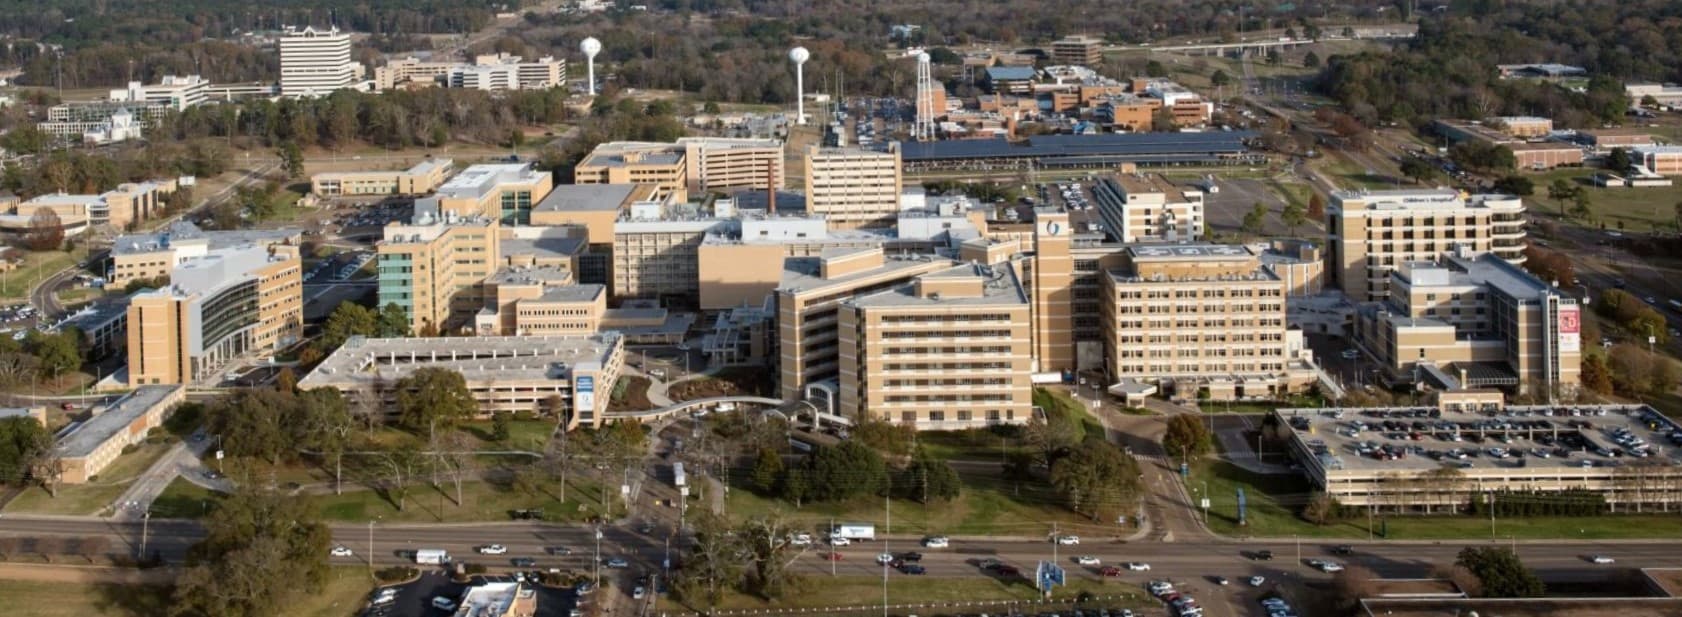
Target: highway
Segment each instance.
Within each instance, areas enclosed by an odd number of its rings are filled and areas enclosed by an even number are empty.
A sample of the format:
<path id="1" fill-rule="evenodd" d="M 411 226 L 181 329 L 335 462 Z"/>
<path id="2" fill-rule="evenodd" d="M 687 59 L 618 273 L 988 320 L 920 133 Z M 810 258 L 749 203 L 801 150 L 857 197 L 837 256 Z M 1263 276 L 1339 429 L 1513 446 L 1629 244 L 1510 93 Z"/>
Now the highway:
<path id="1" fill-rule="evenodd" d="M 1305 559 L 1329 559 L 1348 565 L 1362 565 L 1385 577 L 1426 577 L 1433 567 L 1452 563 L 1461 547 L 1491 545 L 1489 540 L 1429 542 L 1346 542 L 1355 549 L 1350 556 L 1333 556 L 1329 548 L 1343 540 L 1256 539 L 1250 540 L 1204 539 L 1174 542 L 1089 541 L 1076 546 L 1059 546 L 1041 539 L 954 537 L 948 549 L 921 549 L 914 538 L 898 537 L 839 548 L 842 559 L 832 563 L 822 558 L 828 547 L 815 545 L 803 548 L 793 567 L 805 573 L 851 575 L 880 574 L 873 557 L 882 552 L 919 551 L 931 577 L 981 576 L 977 561 L 992 558 L 1030 571 L 1037 561 L 1056 559 L 1069 567 L 1071 574 L 1097 579 L 1097 567 L 1075 566 L 1073 556 L 1090 554 L 1113 566 L 1134 561 L 1150 563 L 1150 572 L 1127 572 L 1123 580 L 1162 578 L 1188 580 L 1219 575 L 1236 579 L 1259 574 L 1272 578 L 1288 573 L 1309 578 L 1327 577 L 1304 564 Z M 387 525 L 376 522 L 372 527 L 373 553 L 377 565 L 412 563 L 412 552 L 421 549 L 445 549 L 457 560 L 499 567 L 518 557 L 534 558 L 540 566 L 588 570 L 597 549 L 592 526 L 527 523 L 424 525 Z M 8 516 L 0 520 L 0 535 L 22 537 L 109 537 L 115 546 L 138 551 L 142 527 L 146 527 L 147 551 L 157 550 L 167 559 L 180 560 L 188 546 L 202 536 L 202 528 L 195 522 L 154 519 L 149 522 L 87 518 Z M 1607 570 L 1622 567 L 1682 567 L 1682 541 L 1522 541 L 1511 545 L 1528 564 L 1540 571 Z M 604 526 L 600 554 L 604 558 L 623 557 L 636 569 L 659 570 L 667 549 L 665 527 L 645 535 L 625 526 Z M 354 550 L 354 557 L 332 559 L 338 565 L 366 564 L 370 535 L 369 524 L 340 524 L 332 526 L 335 541 Z M 476 547 L 496 543 L 509 548 L 504 555 L 478 555 Z M 1609 555 L 1617 560 L 1616 566 L 1596 566 L 1586 561 L 1589 555 Z M 1248 559 L 1249 552 L 1272 549 L 1275 559 L 1263 561 Z M 566 547 L 572 554 L 561 556 L 547 554 L 547 547 Z M 674 539 L 671 551 L 679 553 L 678 541 Z"/>

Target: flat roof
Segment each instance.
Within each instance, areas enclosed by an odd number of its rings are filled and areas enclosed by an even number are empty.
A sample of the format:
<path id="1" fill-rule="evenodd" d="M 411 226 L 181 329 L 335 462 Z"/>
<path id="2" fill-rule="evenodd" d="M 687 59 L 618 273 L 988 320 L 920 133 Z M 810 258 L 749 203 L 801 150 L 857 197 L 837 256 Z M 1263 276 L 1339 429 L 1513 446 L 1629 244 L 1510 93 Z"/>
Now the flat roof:
<path id="1" fill-rule="evenodd" d="M 178 220 L 161 230 L 149 233 L 121 235 L 114 241 L 111 249 L 112 255 L 125 255 L 155 252 L 169 249 L 171 244 L 189 241 L 206 240 L 209 251 L 247 245 L 280 242 L 301 236 L 301 229 L 204 231 L 189 221 Z"/>
<path id="2" fill-rule="evenodd" d="M 580 284 L 551 287 L 546 289 L 537 300 L 544 302 L 581 302 L 592 301 L 602 296 L 605 292 L 605 286 L 598 284 Z"/>
<path id="3" fill-rule="evenodd" d="M 254 271 L 287 258 L 271 255 L 267 247 L 259 245 L 247 245 L 213 251 L 201 258 L 189 260 L 174 266 L 170 276 L 170 286 L 150 292 L 147 295 L 155 295 L 183 297 L 195 294 L 210 294 L 246 280 Z"/>
<path id="4" fill-rule="evenodd" d="M 951 264 L 952 260 L 932 254 L 904 255 L 884 255 L 884 262 L 882 266 L 829 278 L 821 277 L 822 257 L 788 257 L 784 259 L 782 275 L 777 290 L 781 292 L 801 293 L 902 270 L 925 268 L 931 263 Z M 845 256 L 851 253 L 881 250 L 877 248 L 849 248 L 825 248 L 822 256 L 831 258 Z"/>
<path id="5" fill-rule="evenodd" d="M 1639 146 L 1633 149 L 1635 152 L 1641 154 L 1682 155 L 1682 145 L 1655 145 L 1653 146 Z"/>
<path id="6" fill-rule="evenodd" d="M 637 190 L 640 185 L 632 184 L 573 184 L 556 186 L 532 208 L 534 212 L 611 212 L 619 210 Z"/>
<path id="7" fill-rule="evenodd" d="M 500 244 L 500 254 L 504 257 L 521 254 L 532 254 L 537 256 L 554 258 L 575 256 L 581 253 L 585 243 L 585 239 L 548 235 L 529 238 L 504 238 Z"/>
<path id="8" fill-rule="evenodd" d="M 587 336 L 487 336 L 432 338 L 370 338 L 354 335 L 299 382 L 300 388 L 331 387 L 349 388 L 367 384 L 390 384 L 420 368 L 431 367 L 446 368 L 462 373 L 468 382 L 535 380 L 570 380 L 574 367 L 588 364 L 598 366 L 606 364 L 621 340 L 617 333 L 605 332 Z"/>
<path id="9" fill-rule="evenodd" d="M 469 166 L 440 186 L 436 192 L 440 195 L 451 197 L 482 197 L 499 185 L 513 183 L 526 183 L 535 182 L 541 173 L 532 168 L 530 163 L 507 163 L 505 164 L 482 164 Z"/>
<path id="10" fill-rule="evenodd" d="M 1003 263 L 990 265 L 970 263 L 923 275 L 917 279 L 939 279 L 944 278 L 965 279 L 980 278 L 982 282 L 982 294 L 977 296 L 921 296 L 917 294 L 915 280 L 889 289 L 847 300 L 846 304 L 859 307 L 894 307 L 990 305 L 1011 304 L 1026 304 L 1029 300 L 1010 263 Z"/>
<path id="11" fill-rule="evenodd" d="M 536 284 L 552 284 L 563 285 L 572 280 L 572 274 L 569 270 L 551 266 L 539 266 L 537 267 L 503 267 L 498 269 L 484 280 L 488 283 L 503 285 Z"/>
<path id="12" fill-rule="evenodd" d="M 1127 194 L 1161 193 L 1168 197 L 1169 202 L 1185 202 L 1184 194 L 1187 189 L 1159 174 L 1147 174 L 1143 173 L 1129 174 L 1115 174 L 1111 177 Z"/>
<path id="13" fill-rule="evenodd" d="M 1247 260 L 1255 257 L 1255 253 L 1243 245 L 1196 244 L 1134 244 L 1127 246 L 1126 250 L 1136 262 L 1154 263 L 1180 261 L 1208 261 Z"/>
<path id="14" fill-rule="evenodd" d="M 149 385 L 136 388 L 100 413 L 89 419 L 60 441 L 57 447 L 63 456 L 73 458 L 87 456 L 119 432 L 124 431 L 138 418 L 185 386 L 179 385 Z"/>
<path id="15" fill-rule="evenodd" d="M 1510 150 L 1517 151 L 1582 151 L 1582 146 L 1561 142 L 1519 142 L 1515 143 L 1505 144 Z"/>
<path id="16" fill-rule="evenodd" d="M 1595 468 L 1617 466 L 1624 459 L 1605 457 L 1591 451 L 1596 444 L 1612 446 L 1614 431 L 1621 429 L 1648 443 L 1657 459 L 1682 465 L 1682 450 L 1668 438 L 1669 431 L 1682 431 L 1682 427 L 1646 405 L 1508 406 L 1500 410 L 1469 412 L 1426 407 L 1282 409 L 1277 412 L 1292 429 L 1294 437 L 1317 456 L 1319 465 L 1329 473 L 1336 471 L 1425 471 L 1455 465 L 1471 476 L 1480 470 L 1502 472 L 1515 468 L 1582 468 L 1586 460 Z M 1383 460 L 1386 451 L 1405 452 L 1405 456 Z M 1649 422 L 1661 428 L 1657 431 L 1648 428 Z M 1500 448 L 1501 456 L 1490 452 Z"/>
<path id="17" fill-rule="evenodd" d="M 1192 154 L 1210 156 L 1224 154 L 1241 154 L 1250 151 L 1244 142 L 1256 135 L 1247 131 L 1211 131 L 1213 132 L 1125 133 L 1090 135 L 1040 135 L 1015 143 L 1002 139 L 951 140 L 926 142 L 908 142 L 900 144 L 902 160 L 909 162 L 957 159 L 976 159 L 1016 157 L 1151 156 Z"/>
<path id="18" fill-rule="evenodd" d="M 1033 79 L 1036 75 L 1035 69 L 1031 67 L 1009 66 L 993 66 L 987 68 L 986 72 L 989 80 L 1009 80 L 1016 81 Z"/>
<path id="19" fill-rule="evenodd" d="M 1467 275 L 1474 281 L 1487 285 L 1515 298 L 1524 299 L 1535 299 L 1540 293 L 1552 289 L 1557 292 L 1552 286 L 1518 267 L 1491 253 L 1481 253 L 1471 257 L 1466 257 L 1450 254 L 1444 257 L 1446 262 Z"/>
<path id="20" fill-rule="evenodd" d="M 684 156 L 681 145 L 661 142 L 607 142 L 597 146 L 577 165 L 581 167 L 623 167 L 629 165 L 674 165 L 682 161 Z M 629 154 L 640 154 L 640 159 L 635 162 L 629 162 L 625 156 Z"/>
<path id="21" fill-rule="evenodd" d="M 63 322 L 62 326 L 74 326 L 86 331 L 105 325 L 116 319 L 125 317 L 128 308 L 129 300 L 128 296 L 111 300 L 92 303 L 69 317 Z"/>

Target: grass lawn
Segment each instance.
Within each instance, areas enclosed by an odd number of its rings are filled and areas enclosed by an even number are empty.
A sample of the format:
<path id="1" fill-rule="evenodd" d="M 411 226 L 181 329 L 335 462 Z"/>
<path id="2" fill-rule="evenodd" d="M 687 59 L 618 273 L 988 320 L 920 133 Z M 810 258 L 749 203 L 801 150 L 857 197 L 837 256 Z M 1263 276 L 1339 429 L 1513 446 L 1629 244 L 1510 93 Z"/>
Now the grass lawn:
<path id="1" fill-rule="evenodd" d="M 555 422 L 544 420 L 510 420 L 509 425 L 509 438 L 503 442 L 491 441 L 493 423 L 489 420 L 464 422 L 461 428 L 480 441 L 479 450 L 517 450 L 541 452 L 555 427 Z"/>
<path id="2" fill-rule="evenodd" d="M 1078 443 L 1090 435 L 1102 438 L 1105 434 L 1102 424 L 1087 409 L 1085 404 L 1077 400 L 1065 390 L 1061 388 L 1035 388 L 1032 402 L 1050 414 L 1066 414 L 1078 421 L 1081 431 L 1074 440 Z"/>
<path id="3" fill-rule="evenodd" d="M 830 576 L 805 574 L 780 602 L 768 602 L 760 598 L 732 591 L 726 592 L 714 608 L 735 610 L 818 608 L 853 606 L 861 611 L 869 609 L 874 598 L 877 612 L 881 610 L 882 582 L 878 576 Z M 964 602 L 1037 600 L 1041 596 L 1026 578 L 1005 581 L 992 577 L 943 578 L 933 581 L 920 577 L 895 574 L 889 577 L 888 602 L 895 605 L 916 603 L 933 605 Z M 1137 586 L 1115 581 L 1109 582 L 1070 577 L 1068 586 L 1057 587 L 1052 597 L 1053 601 L 1071 602 L 1083 592 L 1107 599 L 1082 606 L 1143 609 L 1152 603 Z M 689 607 L 663 596 L 656 610 L 666 611 L 705 610 L 705 604 Z M 972 609 L 965 612 L 976 612 L 982 609 Z"/>
<path id="4" fill-rule="evenodd" d="M 120 496 L 130 483 L 166 452 L 172 441 L 154 437 L 143 443 L 132 452 L 121 455 L 101 472 L 93 482 L 78 485 L 60 484 L 56 498 L 39 486 L 26 489 L 6 507 L 6 512 L 42 514 L 83 515 L 98 514 Z"/>
<path id="5" fill-rule="evenodd" d="M 1258 475 L 1226 463 L 1205 461 L 1195 466 L 1187 484 L 1194 500 L 1206 480 L 1210 494 L 1209 527 L 1219 534 L 1237 536 L 1333 538 L 1364 538 L 1369 536 L 1368 522 L 1364 517 L 1322 526 L 1312 525 L 1295 515 L 1310 495 L 1310 483 L 1299 476 Z M 1496 519 L 1493 537 L 1524 539 L 1608 539 L 1671 538 L 1682 536 L 1682 517 L 1671 515 L 1617 515 L 1594 517 L 1540 517 Z M 1482 517 L 1457 515 L 1453 516 L 1386 516 L 1373 518 L 1371 532 L 1374 537 L 1409 540 L 1483 539 L 1492 537 L 1489 519 Z M 1236 492 L 1241 488 L 1245 491 L 1247 527 L 1237 526 Z"/>
<path id="6" fill-rule="evenodd" d="M 28 293 L 39 281 L 75 264 L 78 256 L 63 251 L 33 252 L 25 251 L 24 261 L 11 270 L 0 275 L 0 301 L 19 301 L 27 299 Z"/>
<path id="7" fill-rule="evenodd" d="M 1337 181 L 1341 188 L 1395 189 L 1400 188 L 1407 188 L 1414 185 L 1405 181 L 1400 184 L 1381 174 L 1369 172 L 1365 167 L 1348 160 L 1329 156 L 1326 163 L 1322 167 L 1323 171 Z"/>
<path id="8" fill-rule="evenodd" d="M 917 444 L 934 457 L 943 459 L 984 460 L 1002 460 L 1007 454 L 1029 450 L 1019 430 L 1002 427 L 998 429 L 971 429 L 959 431 L 924 431 L 916 434 Z"/>
<path id="9" fill-rule="evenodd" d="M 203 517 L 216 507 L 216 503 L 222 496 L 218 493 L 204 488 L 179 477 L 170 483 L 162 493 L 154 500 L 151 510 L 154 516 L 165 518 L 194 519 Z"/>
<path id="10" fill-rule="evenodd" d="M 163 586 L 66 583 L 0 580 L 0 595 L 12 608 L 7 613 L 23 617 L 139 617 L 166 614 L 169 608 L 169 589 Z M 353 568 L 337 568 L 332 571 L 324 589 L 313 593 L 300 593 L 288 603 L 286 614 L 303 617 L 349 617 L 365 604 L 367 595 L 373 587 L 365 570 Z"/>
<path id="11" fill-rule="evenodd" d="M 559 482 L 540 481 L 534 494 L 517 491 L 507 485 L 482 481 L 464 481 L 462 487 L 463 505 L 456 505 L 454 484 L 441 476 L 440 488 L 436 488 L 423 484 L 411 486 L 408 491 L 405 509 L 400 511 L 380 491 L 364 490 L 347 491 L 341 495 L 318 495 L 313 498 L 324 519 L 335 521 L 360 522 L 377 518 L 386 522 L 409 522 L 418 523 L 499 521 L 511 520 L 509 511 L 523 509 L 544 509 L 546 520 L 558 522 L 581 521 L 602 510 L 600 488 L 594 483 L 569 477 L 565 503 L 559 499 Z"/>
<path id="12" fill-rule="evenodd" d="M 1565 169 L 1530 176 L 1535 185 L 1536 194 L 1527 199 L 1532 210 L 1557 216 L 1561 211 L 1561 206 L 1557 201 L 1547 198 L 1547 188 L 1555 179 L 1565 179 L 1584 188 L 1590 200 L 1591 215 L 1588 221 L 1578 221 L 1579 224 L 1596 227 L 1603 222 L 1607 229 L 1623 229 L 1631 231 L 1650 231 L 1656 225 L 1671 230 L 1676 220 L 1675 204 L 1682 203 L 1682 186 L 1638 188 L 1603 188 L 1594 186 L 1587 181 L 1597 171 L 1590 169 Z"/>
<path id="13" fill-rule="evenodd" d="M 1096 523 L 1063 507 L 1060 499 L 1043 479 L 1019 482 L 1001 479 L 991 474 L 959 472 L 964 484 L 961 495 L 953 501 L 922 504 L 912 501 L 894 499 L 891 506 L 892 532 L 898 534 L 1021 535 L 1050 534 L 1054 521 L 1065 531 L 1073 529 L 1089 535 L 1128 535 L 1135 529 Z M 888 514 L 881 499 L 870 498 L 844 503 L 809 503 L 798 509 L 791 503 L 758 495 L 745 487 L 747 473 L 732 474 L 733 487 L 727 499 L 727 508 L 738 518 L 779 514 L 785 519 L 815 529 L 826 528 L 832 520 L 875 524 L 880 532 L 887 533 Z"/>

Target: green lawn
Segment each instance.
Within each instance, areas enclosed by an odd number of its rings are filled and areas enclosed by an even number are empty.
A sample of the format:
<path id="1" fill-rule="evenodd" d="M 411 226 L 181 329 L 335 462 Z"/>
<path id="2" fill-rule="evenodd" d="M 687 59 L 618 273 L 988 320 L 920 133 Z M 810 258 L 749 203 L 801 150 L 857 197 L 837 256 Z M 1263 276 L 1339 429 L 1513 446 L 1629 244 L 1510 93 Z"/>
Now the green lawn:
<path id="1" fill-rule="evenodd" d="M 96 476 L 93 482 L 77 485 L 59 484 L 57 497 L 53 497 L 43 488 L 36 486 L 26 489 L 5 508 L 7 512 L 39 514 L 84 515 L 100 514 L 103 509 L 117 499 L 134 479 L 153 464 L 169 447 L 173 441 L 154 437 L 141 444 L 135 451 L 120 456 Z"/>
<path id="2" fill-rule="evenodd" d="M 365 490 L 346 491 L 343 495 L 317 495 L 314 500 L 323 517 L 333 521 L 359 522 L 377 519 L 388 522 L 412 522 L 416 523 L 502 521 L 510 520 L 510 510 L 543 508 L 546 520 L 561 522 L 581 521 L 601 511 L 601 490 L 595 483 L 569 478 L 565 503 L 560 500 L 559 482 L 538 481 L 535 492 L 521 492 L 507 485 L 480 481 L 464 481 L 462 488 L 463 505 L 455 505 L 455 485 L 442 476 L 439 489 L 423 484 L 409 487 L 405 509 L 399 510 L 381 491 Z"/>
<path id="3" fill-rule="evenodd" d="M 510 420 L 509 425 L 509 438 L 501 442 L 491 441 L 492 422 L 488 420 L 464 422 L 461 428 L 480 441 L 479 450 L 517 450 L 541 452 L 555 428 L 555 422 L 546 420 Z"/>
<path id="4" fill-rule="evenodd" d="M 183 478 L 178 477 L 154 500 L 151 510 L 154 516 L 165 518 L 193 519 L 203 517 L 213 510 L 221 495 L 192 483 Z"/>
<path id="5" fill-rule="evenodd" d="M 1001 460 L 1009 453 L 1029 450 L 1018 429 L 1002 427 L 998 429 L 973 429 L 958 431 L 924 431 L 916 434 L 916 443 L 934 457 L 943 459 L 984 460 Z"/>
<path id="6" fill-rule="evenodd" d="M 804 575 L 783 599 L 774 603 L 734 591 L 726 592 L 720 602 L 712 608 L 745 610 L 772 609 L 783 611 L 808 607 L 832 607 L 853 606 L 862 611 L 870 608 L 872 600 L 879 612 L 883 591 L 881 578 L 872 576 L 827 576 L 821 575 Z M 966 602 L 1035 600 L 1041 597 L 1026 577 L 1005 581 L 992 577 L 942 578 L 936 584 L 924 578 L 894 574 L 888 580 L 888 602 L 895 605 L 914 603 L 941 604 Z M 1101 581 L 1070 577 L 1068 586 L 1056 588 L 1052 596 L 1053 601 L 1071 602 L 1079 595 L 1086 593 L 1105 599 L 1081 606 L 1143 609 L 1153 604 L 1137 586 L 1119 581 Z M 663 611 L 706 610 L 704 603 L 689 607 L 663 596 L 657 609 Z M 965 612 L 976 612 L 983 609 L 971 609 Z"/>
<path id="7" fill-rule="evenodd" d="M 11 270 L 0 274 L 0 301 L 10 301 L 27 299 L 28 292 L 41 280 L 75 264 L 77 260 L 77 256 L 65 251 L 31 252 L 25 251 L 24 262 L 16 266 Z"/>
<path id="8" fill-rule="evenodd" d="M 1368 169 L 1351 161 L 1339 158 L 1328 158 L 1326 163 L 1320 168 L 1336 182 L 1340 188 L 1353 189 L 1359 188 L 1378 189 L 1388 189 L 1407 188 L 1417 186 L 1405 180 L 1399 184 L 1392 179 L 1380 173 L 1369 173 Z M 1375 172 L 1379 170 L 1370 170 Z"/>
<path id="9" fill-rule="evenodd" d="M 1018 482 L 1005 480 L 989 473 L 975 473 L 959 470 L 964 484 L 960 497 L 950 502 L 918 503 L 914 501 L 895 499 L 886 511 L 882 499 L 870 498 L 843 503 L 808 503 L 799 508 L 783 500 L 758 495 L 745 488 L 746 472 L 732 475 L 732 487 L 726 502 L 729 511 L 740 518 L 777 514 L 790 521 L 816 530 L 827 527 L 832 520 L 875 524 L 882 533 L 888 533 L 890 513 L 893 534 L 1028 535 L 1050 534 L 1054 522 L 1063 530 L 1078 529 L 1089 535 L 1128 535 L 1134 528 L 1093 522 L 1066 509 L 1059 498 L 1043 479 Z"/>
<path id="10" fill-rule="evenodd" d="M 1060 388 L 1035 388 L 1032 402 L 1050 414 L 1066 414 L 1078 420 L 1082 432 L 1076 436 L 1076 442 L 1083 440 L 1088 436 L 1104 437 L 1105 433 L 1101 423 L 1087 409 L 1085 404 L 1077 400 L 1064 389 Z"/>
<path id="11" fill-rule="evenodd" d="M 1210 496 L 1209 527 L 1217 533 L 1230 536 L 1337 538 L 1365 538 L 1369 536 L 1368 520 L 1362 517 L 1323 526 L 1312 525 L 1296 515 L 1312 491 L 1309 482 L 1299 476 L 1264 475 L 1252 473 L 1226 463 L 1206 461 L 1195 465 L 1186 486 L 1196 500 L 1206 480 Z M 1375 516 L 1370 529 L 1373 537 L 1404 540 L 1437 540 L 1494 538 L 1539 539 L 1611 539 L 1672 538 L 1682 536 L 1682 517 L 1658 515 L 1616 515 L 1596 517 L 1543 517 L 1496 519 L 1493 535 L 1489 519 L 1479 516 Z M 1237 490 L 1241 488 L 1245 490 L 1247 526 L 1237 526 Z"/>
<path id="12" fill-rule="evenodd" d="M 1532 211 L 1557 216 L 1561 213 L 1561 203 L 1547 197 L 1547 188 L 1555 179 L 1565 179 L 1585 189 L 1590 200 L 1591 215 L 1587 221 L 1577 220 L 1581 224 L 1597 227 L 1603 222 L 1607 229 L 1623 229 L 1631 231 L 1650 231 L 1657 224 L 1661 229 L 1672 230 L 1676 221 L 1675 205 L 1682 202 L 1682 186 L 1641 188 L 1603 188 L 1594 186 L 1587 180 L 1597 171 L 1590 169 L 1564 169 L 1530 176 L 1535 185 L 1536 194 L 1526 200 Z M 1564 208 L 1567 213 L 1571 206 L 1567 203 Z"/>
<path id="13" fill-rule="evenodd" d="M 170 607 L 168 588 L 161 586 L 64 583 L 0 580 L 0 595 L 11 608 L 7 614 L 22 617 L 147 617 L 166 614 Z M 335 568 L 323 590 L 311 593 L 300 593 L 288 603 L 286 614 L 303 617 L 350 617 L 365 604 L 367 595 L 373 587 L 365 570 L 354 568 Z"/>

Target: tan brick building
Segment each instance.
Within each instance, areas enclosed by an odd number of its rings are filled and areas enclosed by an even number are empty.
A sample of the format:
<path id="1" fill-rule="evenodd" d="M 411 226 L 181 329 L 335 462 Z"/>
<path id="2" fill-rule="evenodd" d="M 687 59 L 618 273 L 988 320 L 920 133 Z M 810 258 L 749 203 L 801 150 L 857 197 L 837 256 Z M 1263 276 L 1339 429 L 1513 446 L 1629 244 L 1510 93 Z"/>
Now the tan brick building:
<path id="1" fill-rule="evenodd" d="M 892 226 L 895 213 L 900 209 L 900 198 L 903 188 L 900 156 L 898 151 L 880 152 L 852 149 L 811 147 L 804 158 L 806 186 L 807 214 L 827 216 L 831 226 L 839 228 L 882 227 Z"/>
<path id="2" fill-rule="evenodd" d="M 855 418 L 871 417 L 920 429 L 957 429 L 1028 421 L 1032 407 L 1032 359 L 1028 296 L 1012 263 L 990 265 L 967 264 L 921 275 L 908 282 L 841 302 L 836 318 L 840 414 Z"/>
<path id="3" fill-rule="evenodd" d="M 1474 252 L 1491 252 L 1515 264 L 1523 262 L 1522 250 L 1526 247 L 1525 208 L 1519 197 L 1503 195 L 1469 195 L 1450 189 L 1425 189 L 1421 190 L 1335 191 L 1327 213 L 1331 266 L 1342 291 L 1356 302 L 1379 300 L 1388 297 L 1389 272 L 1403 262 L 1431 260 L 1459 245 L 1467 246 Z"/>
<path id="4" fill-rule="evenodd" d="M 94 415 L 60 440 L 53 448 L 56 459 L 58 481 L 67 484 L 83 484 L 94 480 L 97 475 L 119 457 L 125 448 L 142 442 L 150 430 L 161 425 L 173 409 L 186 400 L 187 389 L 180 385 L 140 386 L 102 409 L 95 409 Z"/>
<path id="5" fill-rule="evenodd" d="M 1357 314 L 1355 341 L 1385 371 L 1384 378 L 1395 383 L 1434 383 L 1440 388 L 1500 387 L 1523 393 L 1540 395 L 1573 393 L 1580 383 L 1582 309 L 1574 298 L 1494 255 L 1464 251 L 1442 255 L 1436 262 L 1407 262 L 1390 273 L 1389 297 L 1384 301 L 1363 306 Z"/>
<path id="6" fill-rule="evenodd" d="M 1098 64 L 1102 60 L 1101 51 L 1102 40 L 1094 37 L 1079 35 L 1062 38 L 1053 42 L 1051 46 L 1051 61 L 1056 64 L 1089 66 Z"/>
<path id="7" fill-rule="evenodd" d="M 459 218 L 451 214 L 438 219 L 433 212 L 420 210 L 423 204 L 417 203 L 417 215 L 410 224 L 393 223 L 384 228 L 384 240 L 376 247 L 379 282 L 379 307 L 396 304 L 408 313 L 413 331 L 438 330 L 448 331 L 473 325 L 475 315 L 485 306 L 482 282 L 501 266 L 499 221 L 486 217 Z"/>
<path id="8" fill-rule="evenodd" d="M 1228 245 L 1141 245 L 1127 249 L 1123 266 L 1108 270 L 1101 279 L 1101 318 L 1108 372 L 1112 382 L 1131 381 L 1155 387 L 1177 398 L 1224 399 L 1275 395 L 1307 386 L 1308 376 L 1297 372 L 1287 331 L 1284 281 L 1262 266 L 1257 255 L 1247 247 Z"/>
<path id="9" fill-rule="evenodd" d="M 302 296 L 301 263 L 297 247 L 284 245 L 248 245 L 216 251 L 178 265 L 170 273 L 171 286 L 136 295 L 130 301 L 127 317 L 128 368 L 130 385 L 185 384 L 209 377 L 236 359 L 269 353 L 296 342 L 302 335 Z"/>
<path id="10" fill-rule="evenodd" d="M 449 159 L 437 159 L 429 158 L 405 170 L 381 170 L 319 173 L 311 176 L 311 189 L 313 194 L 323 197 L 401 195 L 420 195 L 432 192 L 445 182 L 454 163 Z"/>

